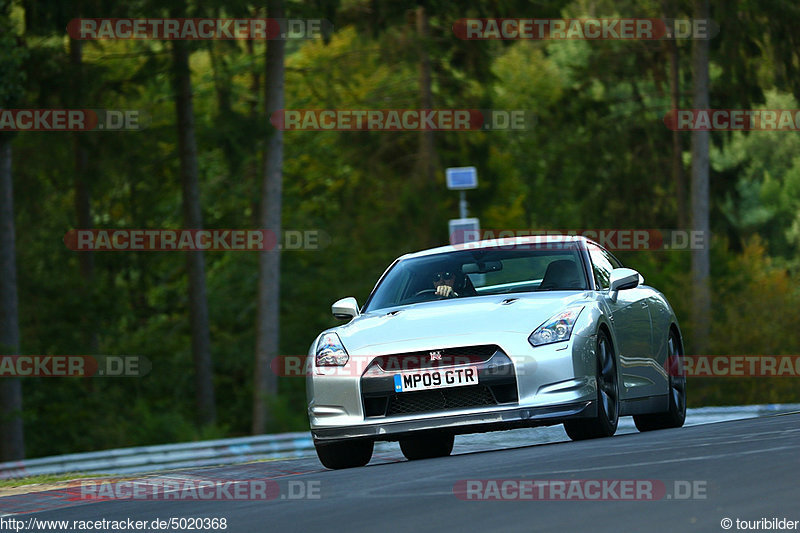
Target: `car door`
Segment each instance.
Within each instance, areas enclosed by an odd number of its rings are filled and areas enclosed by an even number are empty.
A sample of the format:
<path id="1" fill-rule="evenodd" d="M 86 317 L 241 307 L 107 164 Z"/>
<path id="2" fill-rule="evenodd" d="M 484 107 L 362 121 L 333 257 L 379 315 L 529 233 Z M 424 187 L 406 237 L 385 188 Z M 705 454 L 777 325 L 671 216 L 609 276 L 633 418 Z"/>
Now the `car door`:
<path id="1" fill-rule="evenodd" d="M 612 299 L 609 293 L 609 282 L 611 270 L 622 266 L 620 262 L 604 249 L 595 245 L 589 245 L 588 249 L 597 288 L 601 293 L 611 312 L 611 319 L 614 326 L 618 346 L 615 347 L 619 363 L 623 398 L 627 399 L 650 396 L 662 393 L 657 386 L 660 382 L 658 369 L 654 367 L 655 363 L 652 351 L 652 324 L 649 307 L 650 289 L 642 287 L 618 291 L 616 297 Z"/>

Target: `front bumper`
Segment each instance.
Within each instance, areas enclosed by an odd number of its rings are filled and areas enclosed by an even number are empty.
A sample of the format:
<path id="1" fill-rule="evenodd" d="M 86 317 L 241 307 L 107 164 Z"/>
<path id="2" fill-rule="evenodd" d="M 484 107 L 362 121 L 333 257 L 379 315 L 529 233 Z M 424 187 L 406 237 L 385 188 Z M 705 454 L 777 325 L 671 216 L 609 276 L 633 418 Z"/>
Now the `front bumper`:
<path id="1" fill-rule="evenodd" d="M 375 440 L 396 440 L 416 431 L 435 430 L 447 431 L 454 434 L 473 433 L 512 429 L 518 427 L 526 427 L 552 425 L 558 424 L 567 419 L 574 418 L 595 417 L 597 412 L 596 401 L 590 401 L 543 407 L 529 407 L 505 409 L 482 413 L 439 416 L 420 419 L 395 421 L 383 420 L 379 422 L 354 426 L 332 427 L 312 429 L 312 437 L 316 442 L 363 438 Z"/>
<path id="2" fill-rule="evenodd" d="M 525 336 L 512 332 L 493 332 L 459 336 L 455 338 L 427 339 L 377 346 L 351 354 L 351 361 L 332 375 L 323 375 L 323 370 L 314 368 L 307 380 L 308 412 L 312 435 L 318 441 L 364 438 L 379 440 L 395 440 L 404 434 L 416 431 L 441 429 L 456 433 L 471 433 L 540 425 L 555 425 L 568 418 L 596 416 L 596 376 L 595 338 L 574 333 L 571 340 L 533 348 Z M 491 345 L 498 345 L 513 362 L 513 376 L 516 381 L 516 397 L 506 403 L 420 413 L 374 416 L 365 410 L 364 398 L 371 393 L 363 380 L 366 364 L 359 368 L 349 368 L 363 356 L 369 361 L 375 355 L 403 353 L 460 346 Z"/>

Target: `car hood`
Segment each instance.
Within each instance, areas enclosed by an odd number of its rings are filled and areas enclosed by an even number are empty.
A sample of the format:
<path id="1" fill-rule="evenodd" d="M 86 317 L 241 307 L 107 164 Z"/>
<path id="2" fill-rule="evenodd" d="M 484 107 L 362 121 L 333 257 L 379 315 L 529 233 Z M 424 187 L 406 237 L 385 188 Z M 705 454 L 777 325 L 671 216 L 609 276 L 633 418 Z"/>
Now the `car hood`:
<path id="1" fill-rule="evenodd" d="M 420 303 L 372 311 L 361 315 L 345 325 L 334 328 L 349 353 L 364 353 L 372 350 L 384 352 L 384 346 L 412 340 L 449 338 L 485 332 L 512 332 L 528 335 L 546 320 L 567 306 L 585 302 L 589 295 L 585 292 L 563 291 L 540 293 L 492 295 Z"/>

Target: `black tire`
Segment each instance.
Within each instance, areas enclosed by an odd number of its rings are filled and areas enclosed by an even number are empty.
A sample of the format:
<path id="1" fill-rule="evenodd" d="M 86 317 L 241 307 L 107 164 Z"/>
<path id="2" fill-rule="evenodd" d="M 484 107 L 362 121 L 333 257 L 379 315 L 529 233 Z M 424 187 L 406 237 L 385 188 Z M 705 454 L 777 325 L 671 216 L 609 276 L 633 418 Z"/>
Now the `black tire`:
<path id="1" fill-rule="evenodd" d="M 683 351 L 677 335 L 673 329 L 670 333 L 668 340 L 668 358 L 667 367 L 669 371 L 669 406 L 667 412 L 644 415 L 637 415 L 633 417 L 636 428 L 641 432 L 663 429 L 682 427 L 685 421 L 686 413 L 686 375 L 681 375 Z"/>
<path id="2" fill-rule="evenodd" d="M 589 419 L 579 419 L 569 420 L 564 423 L 564 427 L 568 436 L 575 441 L 596 438 L 610 437 L 615 434 L 618 424 L 620 408 L 619 399 L 619 392 L 616 363 L 612 344 L 604 330 L 599 330 L 597 337 L 597 417 Z"/>
<path id="3" fill-rule="evenodd" d="M 427 459 L 431 458 L 448 456 L 452 451 L 454 443 L 454 434 L 435 432 L 425 432 L 421 434 L 399 440 L 401 450 L 404 456 L 409 460 Z"/>
<path id="4" fill-rule="evenodd" d="M 321 444 L 315 441 L 315 446 L 319 460 L 326 468 L 333 469 L 341 469 L 365 466 L 370 460 L 373 452 L 374 442 L 371 440 L 355 440 Z"/>

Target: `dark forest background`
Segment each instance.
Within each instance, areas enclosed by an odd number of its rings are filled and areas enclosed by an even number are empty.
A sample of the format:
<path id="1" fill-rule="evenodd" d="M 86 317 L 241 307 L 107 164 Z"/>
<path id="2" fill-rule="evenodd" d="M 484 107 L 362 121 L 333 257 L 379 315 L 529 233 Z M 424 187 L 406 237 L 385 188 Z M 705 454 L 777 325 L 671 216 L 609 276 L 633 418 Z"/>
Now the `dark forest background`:
<path id="1" fill-rule="evenodd" d="M 351 294 L 362 304 L 378 276 L 397 255 L 448 242 L 447 220 L 458 216 L 457 194 L 445 189 L 444 167 L 474 165 L 479 170 L 480 188 L 467 193 L 471 212 L 485 228 L 691 228 L 693 198 L 691 133 L 672 134 L 662 119 L 672 107 L 692 108 L 696 89 L 695 41 L 463 41 L 454 36 L 452 22 L 463 17 L 628 17 L 691 18 L 705 3 L 701 0 L 546 1 L 408 2 L 361 0 L 256 3 L 235 1 L 0 1 L 0 106 L 7 108 L 101 108 L 141 110 L 151 118 L 145 131 L 1 134 L 0 151 L 4 188 L 0 222 L 13 221 L 14 248 L 2 240 L 3 351 L 7 354 L 142 354 L 152 362 L 152 372 L 142 379 L 3 379 L 4 425 L 14 430 L 14 398 L 21 397 L 24 453 L 27 457 L 145 444 L 307 429 L 304 380 L 259 375 L 257 358 L 304 354 L 319 331 L 336 323 L 329 312 L 332 301 Z M 796 132 L 710 133 L 707 217 L 712 231 L 707 328 L 693 313 L 692 256 L 687 251 L 635 251 L 616 254 L 666 295 L 677 311 L 689 354 L 796 354 L 800 345 L 800 138 Z M 800 97 L 800 3 L 780 0 L 754 2 L 718 0 L 708 7 L 721 32 L 707 43 L 708 97 L 711 108 L 797 108 Z M 331 241 L 317 251 L 282 251 L 279 263 L 256 252 L 209 252 L 190 256 L 176 252 L 77 253 L 64 246 L 64 233 L 75 228 L 196 228 L 198 222 L 207 228 L 281 228 L 325 231 Z M 335 29 L 322 40 L 275 41 L 71 41 L 66 22 L 75 17 L 264 17 L 282 13 L 287 17 L 328 19 Z M 277 109 L 390 109 L 411 108 L 522 109 L 536 112 L 537 125 L 527 131 L 438 133 L 274 131 L 268 120 L 270 110 Z M 796 378 L 691 380 L 689 406 L 800 401 Z M 11 295 L 9 267 L 16 264 L 16 294 Z M 8 433 L 5 457 L 19 456 Z M 282 186 L 279 196 L 266 190 L 277 178 Z M 19 312 L 9 312 L 13 295 Z"/>

